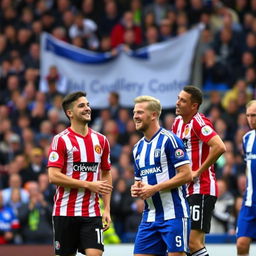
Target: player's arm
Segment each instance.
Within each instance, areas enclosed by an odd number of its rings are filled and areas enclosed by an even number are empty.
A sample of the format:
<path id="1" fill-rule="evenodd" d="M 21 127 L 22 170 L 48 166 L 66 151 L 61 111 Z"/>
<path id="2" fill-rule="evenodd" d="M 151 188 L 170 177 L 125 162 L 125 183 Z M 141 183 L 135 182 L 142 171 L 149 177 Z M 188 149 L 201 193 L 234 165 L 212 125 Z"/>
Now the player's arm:
<path id="1" fill-rule="evenodd" d="M 55 167 L 51 167 L 51 166 L 48 168 L 49 182 L 56 185 L 65 187 L 70 188 L 80 188 L 87 189 L 93 192 L 102 194 L 102 195 L 106 194 L 111 193 L 112 189 L 112 185 L 109 184 L 107 180 L 97 181 L 93 182 L 74 179 L 73 178 L 66 175 L 61 172 L 61 168 Z"/>
<path id="2" fill-rule="evenodd" d="M 197 171 L 193 172 L 193 178 L 198 177 L 200 176 L 202 172 L 206 170 L 217 161 L 217 160 L 226 150 L 225 144 L 223 142 L 219 136 L 220 135 L 216 135 L 210 139 L 207 143 L 210 148 L 209 154 L 205 160 Z"/>
<path id="3" fill-rule="evenodd" d="M 108 229 L 111 223 L 110 209 L 110 205 L 111 193 L 106 194 L 102 195 L 103 202 L 104 206 L 104 211 L 102 216 L 103 224 L 103 229 L 104 231 Z M 109 170 L 102 170 L 101 177 L 102 181 L 107 181 L 108 184 L 112 186 L 112 178 L 111 171 Z"/>
<path id="4" fill-rule="evenodd" d="M 153 185 L 149 185 L 147 184 L 141 183 L 141 188 L 140 188 L 138 193 L 141 198 L 145 200 L 153 195 L 157 192 L 176 188 L 185 184 L 192 181 L 192 172 L 190 164 L 185 164 L 176 168 L 177 174 L 172 178 L 164 182 Z"/>

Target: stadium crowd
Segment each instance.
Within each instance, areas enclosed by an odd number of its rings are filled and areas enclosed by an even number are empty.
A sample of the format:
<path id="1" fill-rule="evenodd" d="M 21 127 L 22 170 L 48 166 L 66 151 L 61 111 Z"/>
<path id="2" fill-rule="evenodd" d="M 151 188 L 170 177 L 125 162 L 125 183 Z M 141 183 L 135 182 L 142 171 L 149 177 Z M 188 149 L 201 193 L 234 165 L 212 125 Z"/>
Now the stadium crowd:
<path id="1" fill-rule="evenodd" d="M 55 187 L 48 182 L 46 165 L 50 140 L 56 134 L 68 127 L 68 120 L 62 110 L 61 105 L 65 90 L 57 67 L 53 67 L 46 78 L 45 90 L 40 90 L 40 36 L 42 32 L 49 32 L 55 37 L 79 47 L 95 51 L 116 53 L 116 48 L 122 46 L 128 51 L 173 38 L 182 34 L 200 22 L 206 25 L 202 32 L 196 55 L 199 64 L 193 79 L 204 90 L 206 102 L 202 110 L 213 123 L 217 132 L 226 144 L 227 151 L 217 162 L 216 166 L 219 191 L 219 197 L 215 208 L 211 233 L 222 233 L 235 234 L 236 220 L 246 183 L 245 168 L 241 147 L 242 136 L 249 130 L 245 113 L 245 104 L 256 95 L 256 0 L 189 0 L 82 0 L 2 0 L 0 7 L 0 190 L 0 244 L 11 243 L 19 244 L 26 243 L 52 243 L 51 213 Z M 133 165 L 131 158 L 132 147 L 142 135 L 136 132 L 133 122 L 131 109 L 123 108 L 119 103 L 119 94 L 111 91 L 108 98 L 109 108 L 94 111 L 91 127 L 107 136 L 111 146 L 112 173 L 114 185 L 111 202 L 111 211 L 115 232 L 119 238 L 112 241 L 127 241 L 127 234 L 136 232 L 144 202 L 130 197 L 130 186 L 133 182 Z M 174 119 L 174 109 L 165 109 L 160 123 L 166 128 L 170 130 Z"/>

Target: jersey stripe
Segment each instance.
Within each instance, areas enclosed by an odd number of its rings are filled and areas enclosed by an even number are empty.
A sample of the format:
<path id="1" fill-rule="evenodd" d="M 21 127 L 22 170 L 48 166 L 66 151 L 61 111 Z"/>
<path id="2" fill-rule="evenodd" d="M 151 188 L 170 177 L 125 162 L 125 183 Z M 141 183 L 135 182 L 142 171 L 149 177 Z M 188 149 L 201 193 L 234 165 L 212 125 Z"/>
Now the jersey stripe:
<path id="1" fill-rule="evenodd" d="M 100 172 L 101 164 L 105 170 L 110 170 L 109 156 L 110 152 L 109 148 L 109 144 L 105 136 L 99 133 L 95 132 L 89 128 L 88 134 L 84 137 L 74 132 L 69 128 L 63 132 L 55 136 L 51 145 L 49 155 L 54 151 L 54 158 L 48 160 L 48 167 L 54 167 L 61 168 L 62 173 L 74 179 L 88 181 L 96 181 L 101 177 Z M 54 199 L 54 205 L 53 216 L 84 216 L 88 217 L 95 216 L 100 216 L 99 199 L 99 195 L 83 188 L 77 189 L 57 186 L 56 193 Z"/>
<path id="2" fill-rule="evenodd" d="M 175 166 L 179 165 L 179 163 L 188 164 L 189 160 L 182 142 L 180 139 L 169 131 L 161 128 L 157 134 L 148 142 L 144 137 L 134 146 L 133 154 L 135 165 L 135 179 L 140 180 L 144 183 L 152 185 L 164 182 L 170 179 L 176 175 Z M 145 200 L 145 210 L 143 214 L 143 221 L 151 222 L 156 220 L 165 220 L 180 217 L 188 217 L 189 213 L 188 205 L 185 196 L 185 186 L 174 189 L 162 191 L 156 193 L 151 197 Z M 182 151 L 185 155 L 179 155 Z"/>
<path id="3" fill-rule="evenodd" d="M 194 171 L 198 170 L 207 157 L 210 149 L 207 143 L 216 133 L 213 129 L 211 122 L 201 113 L 197 113 L 191 120 L 191 121 L 185 124 L 181 116 L 176 117 L 173 125 L 172 130 L 176 135 L 182 139 L 186 147 L 189 157 L 191 161 L 192 170 Z M 187 191 L 188 195 L 195 194 L 209 194 L 217 197 L 217 188 L 215 174 L 214 166 L 212 165 L 206 170 L 201 174 L 199 178 L 187 185 Z M 205 127 L 205 130 L 202 128 Z M 206 132 L 209 131 L 209 133 Z"/>
<path id="4" fill-rule="evenodd" d="M 74 216 L 74 211 L 77 194 L 77 189 L 74 189 L 66 188 L 62 199 L 61 211 L 61 215 L 65 215 L 67 214 L 70 216 Z M 72 153 L 68 153 L 67 166 L 67 170 L 66 175 L 73 178 L 78 178 L 80 177 L 75 174 L 78 172 L 73 172 L 73 155 Z M 62 136 L 66 146 L 67 152 L 71 152 L 72 148 L 72 143 L 68 135 L 66 135 Z M 69 207 L 66 206 L 69 204 Z"/>

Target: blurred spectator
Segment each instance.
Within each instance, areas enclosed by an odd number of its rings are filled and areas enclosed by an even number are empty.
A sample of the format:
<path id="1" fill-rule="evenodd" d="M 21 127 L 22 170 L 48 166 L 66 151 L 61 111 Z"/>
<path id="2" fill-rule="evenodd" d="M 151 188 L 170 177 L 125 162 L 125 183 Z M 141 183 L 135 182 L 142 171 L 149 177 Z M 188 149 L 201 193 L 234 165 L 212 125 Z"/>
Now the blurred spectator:
<path id="1" fill-rule="evenodd" d="M 111 198 L 111 204 L 110 202 L 111 208 L 111 216 L 112 216 L 115 228 L 117 234 L 121 239 L 122 240 L 124 235 L 125 229 L 125 223 L 126 219 L 131 213 L 131 205 L 133 200 L 130 195 L 130 191 L 124 178 L 118 178 L 115 183 Z"/>
<path id="2" fill-rule="evenodd" d="M 161 20 L 164 18 L 166 18 L 167 14 L 168 11 L 171 10 L 171 6 L 168 2 L 167 0 L 154 0 L 153 3 L 151 3 L 145 6 L 144 9 L 144 15 L 146 15 L 148 13 L 153 13 L 155 18 L 156 24 L 156 25 L 160 25 Z"/>
<path id="3" fill-rule="evenodd" d="M 83 38 L 85 47 L 91 50 L 96 50 L 99 46 L 99 41 L 97 37 L 96 32 L 98 28 L 96 23 L 94 21 L 87 18 L 84 18 L 83 14 L 80 13 L 75 16 L 74 24 L 70 27 L 69 32 L 70 39 L 75 37 L 80 36 Z"/>
<path id="4" fill-rule="evenodd" d="M 53 239 L 52 235 L 51 218 L 52 208 L 47 202 L 44 198 L 43 194 L 39 191 L 38 182 L 31 182 L 26 183 L 26 187 L 29 193 L 30 197 L 29 202 L 21 205 L 18 209 L 18 219 L 20 220 L 21 228 L 21 232 L 24 243 L 29 244 L 51 244 Z"/>
<path id="5" fill-rule="evenodd" d="M 121 106 L 120 107 L 119 94 L 117 92 L 113 91 L 109 93 L 108 100 L 108 105 L 109 103 L 108 108 L 110 112 L 111 116 L 111 118 L 112 118 L 116 120 L 118 117 L 118 112 Z"/>
<path id="6" fill-rule="evenodd" d="M 59 71 L 57 66 L 52 66 L 49 68 L 49 72 L 48 74 L 45 78 L 41 80 L 40 87 L 40 91 L 45 92 L 43 93 L 48 93 L 49 100 L 52 99 L 58 94 L 67 92 L 67 82 L 65 77 L 61 75 Z"/>
<path id="7" fill-rule="evenodd" d="M 133 30 L 134 34 L 134 40 L 136 45 L 140 45 L 142 42 L 142 31 L 140 27 L 134 24 L 133 17 L 133 13 L 129 11 L 128 11 L 124 13 L 122 18 L 120 22 L 114 26 L 111 32 L 111 41 L 112 47 L 115 47 L 123 43 L 124 43 L 124 37 L 125 31 L 129 29 Z"/>
<path id="8" fill-rule="evenodd" d="M 20 199 L 22 203 L 27 203 L 29 199 L 29 195 L 27 191 L 26 190 L 22 188 L 22 180 L 19 174 L 15 173 L 9 176 L 9 187 L 6 188 L 2 190 L 2 199 L 4 204 L 9 204 L 11 201 L 12 194 L 13 190 L 17 190 L 18 189 L 20 193 Z"/>
<path id="9" fill-rule="evenodd" d="M 44 161 L 43 152 L 41 148 L 33 148 L 30 153 L 29 156 L 29 164 L 26 170 L 23 175 L 24 179 L 23 182 L 25 183 L 28 181 L 38 181 L 39 175 L 43 173 L 46 173 L 46 165 Z"/>
<path id="10" fill-rule="evenodd" d="M 216 233 L 220 234 L 227 233 L 232 226 L 233 229 L 234 225 L 234 220 L 232 217 L 232 213 L 234 202 L 234 197 L 228 190 L 228 186 L 225 180 L 223 179 L 219 179 L 218 181 L 217 179 L 218 194 L 219 192 L 218 198 L 215 205 L 211 222 L 211 233 Z"/>
<path id="11" fill-rule="evenodd" d="M 166 19 L 162 19 L 160 24 L 159 35 L 160 41 L 164 41 L 169 39 L 174 36 L 174 30 L 173 25 L 172 25 L 170 20 L 167 17 Z"/>
<path id="12" fill-rule="evenodd" d="M 116 1 L 112 0 L 110 1 L 105 1 L 104 4 L 105 4 L 103 13 L 100 18 L 99 25 L 99 31 L 102 36 L 110 35 L 111 32 L 113 28 L 119 21 L 121 17 L 120 12 L 118 12 L 117 4 Z"/>
<path id="13" fill-rule="evenodd" d="M 15 232 L 17 232 L 19 227 L 19 222 L 12 208 L 9 206 L 4 205 L 1 191 L 0 194 L 0 244 L 10 244 L 14 242 Z"/>
<path id="14" fill-rule="evenodd" d="M 42 172 L 44 173 L 39 174 L 38 179 L 38 184 L 40 192 L 43 194 L 44 198 L 51 206 L 53 205 L 53 201 L 56 189 L 55 185 L 54 185 L 50 183 L 49 182 L 48 174 L 46 172 Z"/>
<path id="15" fill-rule="evenodd" d="M 40 48 L 39 44 L 35 42 L 36 43 L 32 43 L 29 48 L 28 54 L 27 54 L 23 57 L 24 63 L 27 69 L 28 68 L 33 68 L 39 70 L 40 66 Z"/>
<path id="16" fill-rule="evenodd" d="M 250 88 L 248 88 L 246 83 L 244 79 L 238 79 L 235 84 L 232 89 L 231 89 L 227 91 L 222 99 L 222 105 L 226 110 L 229 105 L 231 100 L 238 100 L 239 94 L 241 92 L 245 92 L 246 96 L 246 100 L 247 102 L 251 99 L 252 95 L 252 93 L 250 90 Z M 243 112 L 245 111 L 240 111 Z"/>
<path id="17" fill-rule="evenodd" d="M 125 222 L 125 231 L 131 233 L 136 233 L 138 229 L 138 227 L 141 221 L 142 215 L 144 208 L 144 202 L 142 199 L 138 198 L 136 198 L 134 202 L 131 206 L 133 211 L 132 212 L 127 218 Z"/>
<path id="18" fill-rule="evenodd" d="M 147 28 L 145 35 L 145 40 L 144 42 L 145 46 L 153 45 L 154 44 L 159 42 L 159 34 L 158 30 L 156 26 L 151 26 Z"/>

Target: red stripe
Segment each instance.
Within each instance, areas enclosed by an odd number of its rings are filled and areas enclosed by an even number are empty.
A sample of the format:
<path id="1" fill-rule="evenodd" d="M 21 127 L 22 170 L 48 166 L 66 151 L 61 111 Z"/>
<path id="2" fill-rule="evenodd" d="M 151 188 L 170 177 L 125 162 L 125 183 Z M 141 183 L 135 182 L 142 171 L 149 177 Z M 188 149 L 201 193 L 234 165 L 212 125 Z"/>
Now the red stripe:
<path id="1" fill-rule="evenodd" d="M 54 215 L 56 216 L 60 216 L 60 209 L 61 203 L 63 196 L 64 192 L 64 188 L 63 187 L 59 187 L 58 194 L 56 197 L 55 205 L 56 207 L 55 206 L 55 211 Z M 58 201 L 57 199 L 58 197 Z"/>

